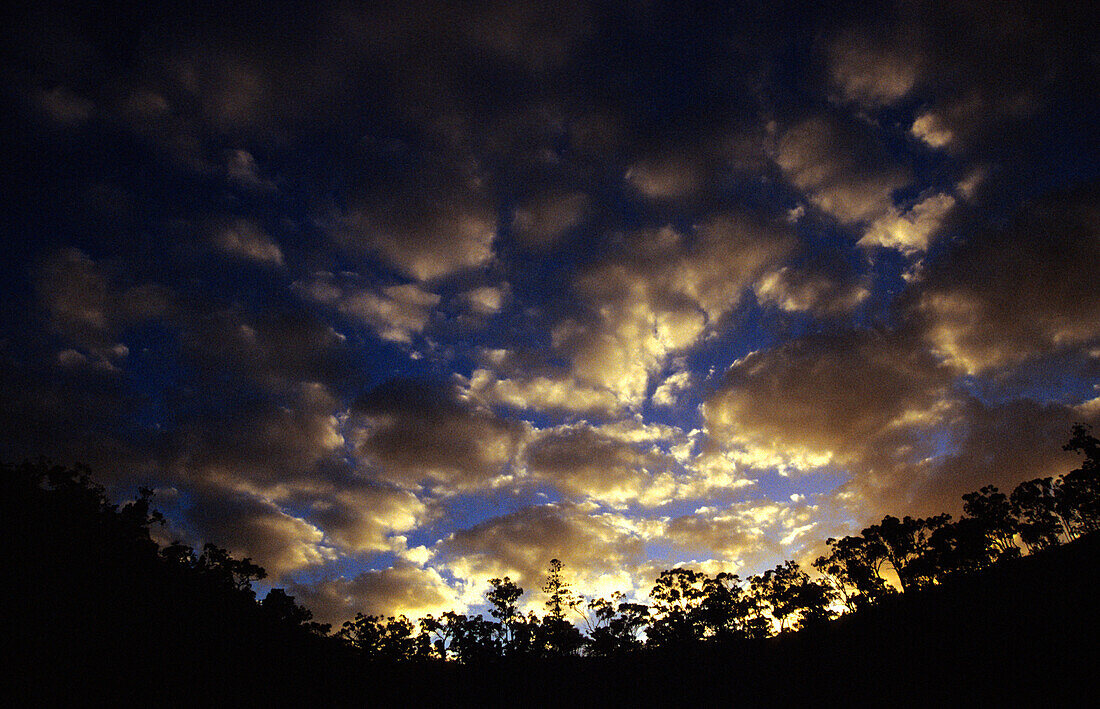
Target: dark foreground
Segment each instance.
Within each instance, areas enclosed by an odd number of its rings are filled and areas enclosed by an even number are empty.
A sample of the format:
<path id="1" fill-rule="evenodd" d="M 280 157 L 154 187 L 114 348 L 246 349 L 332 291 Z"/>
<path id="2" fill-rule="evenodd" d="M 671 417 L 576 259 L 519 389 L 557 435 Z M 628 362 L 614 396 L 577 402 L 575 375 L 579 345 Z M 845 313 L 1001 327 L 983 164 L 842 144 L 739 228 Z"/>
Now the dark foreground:
<path id="1" fill-rule="evenodd" d="M 528 706 L 629 705 L 766 706 L 811 705 L 1093 705 L 1090 683 L 1099 658 L 1095 636 L 1100 538 L 1093 536 L 1035 556 L 1007 561 L 977 576 L 958 579 L 921 594 L 909 594 L 813 631 L 734 646 L 685 648 L 678 653 L 647 653 L 612 660 L 577 658 L 535 663 L 501 663 L 475 667 L 450 664 L 383 666 L 367 664 L 321 638 L 277 634 L 234 614 L 234 609 L 195 608 L 163 580 L 142 578 L 139 570 L 114 568 L 104 559 L 110 578 L 68 579 L 72 585 L 28 594 L 29 577 L 15 584 L 22 592 L 11 597 L 5 635 L 14 640 L 4 652 L 5 693 L 20 705 L 202 706 L 207 704 L 334 706 L 441 706 L 462 704 Z"/>

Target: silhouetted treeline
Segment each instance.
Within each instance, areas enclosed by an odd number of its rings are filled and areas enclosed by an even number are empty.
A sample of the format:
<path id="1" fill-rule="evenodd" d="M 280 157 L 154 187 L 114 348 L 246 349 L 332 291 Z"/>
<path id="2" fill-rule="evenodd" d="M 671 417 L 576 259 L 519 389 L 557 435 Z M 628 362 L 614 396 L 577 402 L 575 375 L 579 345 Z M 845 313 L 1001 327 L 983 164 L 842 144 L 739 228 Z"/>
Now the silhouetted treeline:
<path id="1" fill-rule="evenodd" d="M 258 601 L 251 582 L 264 578 L 264 569 L 208 543 L 200 552 L 176 542 L 160 549 L 149 532 L 162 518 L 151 507 L 148 489 L 126 505 L 111 505 L 85 469 L 30 463 L 0 468 L 2 526 L 12 581 L 6 590 L 10 612 L 4 666 L 16 669 L 11 685 L 41 701 L 86 693 L 109 702 L 223 698 L 254 703 L 275 698 L 343 703 L 367 697 L 386 704 L 456 703 L 552 704 L 552 693 L 568 685 L 592 704 L 702 699 L 725 701 L 731 691 L 748 703 L 829 697 L 873 704 L 883 696 L 903 705 L 907 697 L 950 703 L 1008 692 L 1075 699 L 1087 682 L 1077 674 L 1098 656 L 1088 622 L 1100 620 L 1096 602 L 1100 517 L 1100 442 L 1079 424 L 1064 448 L 1085 454 L 1082 466 L 1060 477 L 1026 481 L 1007 495 L 990 486 L 964 496 L 964 517 L 886 518 L 857 535 L 828 540 L 829 553 L 815 560 L 816 579 L 792 561 L 748 578 L 677 568 L 661 572 L 645 605 L 628 601 L 622 594 L 588 600 L 572 592 L 559 560 L 552 560 L 542 589 L 547 599 L 543 615 L 518 610 L 524 590 L 508 577 L 490 580 L 488 617 L 451 612 L 419 619 L 360 615 L 333 634 L 278 588 Z M 969 688 L 952 695 L 944 683 L 963 677 Z M 804 685 L 783 684 L 787 677 L 801 677 Z"/>
<path id="2" fill-rule="evenodd" d="M 227 682 L 239 687 L 242 668 L 248 667 L 259 693 L 266 685 L 254 670 L 276 673 L 286 654 L 318 657 L 340 650 L 328 636 L 329 626 L 313 623 L 311 614 L 278 588 L 258 602 L 251 582 L 265 577 L 264 569 L 247 559 L 239 560 L 211 543 L 198 551 L 177 542 L 162 548 L 150 537 L 150 528 L 162 522 L 161 515 L 150 508 L 151 491 L 143 489 L 137 499 L 120 506 L 111 504 L 84 467 L 68 468 L 40 462 L 0 466 L 0 508 L 4 545 L 4 570 L 11 575 L 4 588 L 7 616 L 4 667 L 17 670 L 8 680 L 20 692 L 46 702 L 52 697 L 108 696 L 118 700 L 175 696 L 191 691 L 205 694 L 205 689 Z"/>
<path id="3" fill-rule="evenodd" d="M 486 597 L 490 618 L 450 612 L 413 621 L 403 616 L 385 618 L 360 614 L 337 634 L 363 655 L 384 661 L 449 660 L 471 663 L 502 657 L 613 656 L 645 649 L 681 648 L 695 643 L 728 644 L 818 626 L 841 614 L 871 607 L 896 594 L 930 588 L 954 577 L 982 571 L 1006 559 L 1051 548 L 1100 529 L 1100 445 L 1087 426 L 1077 424 L 1065 448 L 1085 454 L 1081 467 L 1057 478 L 1041 478 L 1020 483 L 1008 496 L 991 485 L 963 496 L 964 516 L 954 522 L 947 513 L 924 518 L 886 516 L 857 535 L 827 540 L 830 551 L 811 564 L 819 575 L 814 579 L 793 560 L 746 579 L 730 573 L 707 574 L 684 567 L 663 571 L 652 586 L 649 605 L 627 602 L 621 594 L 587 600 L 573 593 L 562 576 L 562 561 L 552 559 L 544 589 L 548 599 L 544 616 L 520 613 L 516 607 L 524 591 L 510 578 L 492 579 Z"/>

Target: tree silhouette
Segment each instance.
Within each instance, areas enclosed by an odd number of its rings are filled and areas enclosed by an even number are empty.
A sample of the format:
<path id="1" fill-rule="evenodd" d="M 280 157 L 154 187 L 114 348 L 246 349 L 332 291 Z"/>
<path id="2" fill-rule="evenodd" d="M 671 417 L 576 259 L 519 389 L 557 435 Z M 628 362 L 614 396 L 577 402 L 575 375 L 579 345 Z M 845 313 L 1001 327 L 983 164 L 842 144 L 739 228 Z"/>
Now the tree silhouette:
<path id="1" fill-rule="evenodd" d="M 313 615 L 310 610 L 297 604 L 292 596 L 287 595 L 284 589 L 274 588 L 266 596 L 260 604 L 261 609 L 277 624 L 293 628 L 302 628 L 312 633 L 323 636 L 329 634 L 332 625 L 313 622 Z"/>
<path id="2" fill-rule="evenodd" d="M 502 655 L 503 648 L 499 639 L 499 626 L 479 615 L 472 617 L 450 611 L 442 614 L 439 619 L 428 616 L 420 621 L 426 634 L 436 639 L 430 642 L 437 656 L 444 660 L 451 659 L 464 663 L 482 663 L 497 659 Z"/>
<path id="3" fill-rule="evenodd" d="M 927 551 L 929 538 L 934 531 L 950 522 L 950 515 L 942 514 L 924 519 L 907 516 L 900 520 L 890 515 L 885 516 L 881 523 L 864 529 L 862 535 L 865 539 L 877 543 L 884 552 L 885 558 L 897 575 L 903 591 L 908 591 L 921 585 L 923 578 L 916 570 L 920 567 L 909 568 L 912 561 L 922 556 Z"/>
<path id="4" fill-rule="evenodd" d="M 427 633 L 414 633 L 415 624 L 403 615 L 384 617 L 359 613 L 354 620 L 345 622 L 338 635 L 344 642 L 370 659 L 388 662 L 397 662 L 428 658 L 430 651 L 430 646 Z"/>
<path id="5" fill-rule="evenodd" d="M 497 636 L 506 655 L 518 655 L 531 654 L 535 649 L 535 632 L 538 619 L 525 617 L 518 610 L 518 600 L 525 591 L 506 575 L 503 579 L 497 578 L 490 579 L 489 583 L 492 588 L 484 595 L 490 606 L 489 613 L 497 622 Z"/>
<path id="6" fill-rule="evenodd" d="M 584 642 L 580 632 L 566 617 L 566 612 L 575 610 L 579 601 L 562 575 L 562 562 L 557 559 L 551 559 L 546 581 L 542 588 L 547 597 L 545 604 L 547 611 L 538 626 L 536 642 L 539 654 L 553 656 L 577 654 Z"/>
<path id="7" fill-rule="evenodd" d="M 701 624 L 704 638 L 720 643 L 724 643 L 750 635 L 750 630 L 746 622 L 752 614 L 753 598 L 742 590 L 740 578 L 734 574 L 721 572 L 712 577 L 708 576 L 703 579 L 703 597 L 694 613 Z"/>
<path id="8" fill-rule="evenodd" d="M 1058 489 L 1051 477 L 1046 477 L 1020 483 L 1011 493 L 1010 500 L 1013 514 L 1018 520 L 1020 536 L 1031 552 L 1054 547 L 1060 543 L 1062 535 L 1069 536 L 1069 525 L 1059 513 Z"/>
<path id="9" fill-rule="evenodd" d="M 607 657 L 623 655 L 641 649 L 642 643 L 638 636 L 639 631 L 649 623 L 649 606 L 623 601 L 623 593 L 616 591 L 611 599 L 597 598 L 589 601 L 585 617 L 588 633 L 586 644 L 586 655 Z"/>
<path id="10" fill-rule="evenodd" d="M 978 491 L 963 495 L 964 505 L 964 512 L 979 523 L 988 542 L 988 552 L 991 562 L 1019 554 L 1019 549 L 1013 540 L 1018 531 L 1019 523 L 1012 510 L 1008 497 L 992 485 L 986 485 Z"/>
<path id="11" fill-rule="evenodd" d="M 1070 440 L 1063 446 L 1064 450 L 1082 453 L 1086 456 L 1080 467 L 1063 476 L 1059 492 L 1061 516 L 1068 521 L 1074 537 L 1100 530 L 1100 441 L 1090 433 L 1091 427 L 1079 423 L 1074 424 Z"/>
<path id="12" fill-rule="evenodd" d="M 871 605 L 892 594 L 894 590 L 882 577 L 880 571 L 887 558 L 885 546 L 879 541 L 861 536 L 848 536 L 840 539 L 830 538 L 826 541 L 830 548 L 830 554 L 815 561 L 813 566 L 823 573 L 837 580 L 837 585 L 844 590 L 845 603 L 852 612 Z"/>
<path id="13" fill-rule="evenodd" d="M 812 580 L 794 561 L 788 561 L 755 578 L 754 589 L 770 610 L 771 614 L 778 623 L 780 632 L 809 625 L 816 625 L 831 619 L 834 614 L 830 607 L 836 596 L 826 584 Z"/>
<path id="14" fill-rule="evenodd" d="M 706 595 L 705 589 L 706 575 L 695 570 L 684 568 L 677 568 L 661 572 L 650 594 L 652 600 L 652 622 L 647 632 L 648 642 L 655 647 L 673 647 L 704 638 L 705 627 L 699 614 L 699 607 Z"/>

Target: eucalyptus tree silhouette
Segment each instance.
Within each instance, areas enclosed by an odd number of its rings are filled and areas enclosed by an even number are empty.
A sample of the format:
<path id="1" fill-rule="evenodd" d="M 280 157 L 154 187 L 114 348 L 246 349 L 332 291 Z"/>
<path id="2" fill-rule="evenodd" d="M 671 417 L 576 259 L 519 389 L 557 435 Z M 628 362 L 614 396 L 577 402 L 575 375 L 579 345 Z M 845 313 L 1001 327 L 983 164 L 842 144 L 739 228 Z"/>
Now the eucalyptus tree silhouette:
<path id="1" fill-rule="evenodd" d="M 1020 536 L 1031 553 L 1056 546 L 1061 543 L 1061 537 L 1070 535 L 1068 522 L 1061 516 L 1058 501 L 1058 487 L 1050 476 L 1023 482 L 1016 486 L 1009 497 L 1013 514 L 1017 519 Z"/>
<path id="2" fill-rule="evenodd" d="M 337 635 L 350 646 L 361 652 L 366 658 L 386 662 L 397 662 L 429 658 L 431 645 L 427 633 L 415 633 L 416 625 L 404 615 L 385 617 L 359 613 L 353 621 L 346 621 Z"/>
<path id="3" fill-rule="evenodd" d="M 887 514 L 880 523 L 864 529 L 862 533 L 863 537 L 879 544 L 886 560 L 897 575 L 903 591 L 908 591 L 921 585 L 923 577 L 917 573 L 918 565 L 910 569 L 910 564 L 926 552 L 929 538 L 935 530 L 949 523 L 950 515 L 942 514 L 924 519 L 907 516 L 900 520 Z"/>
<path id="4" fill-rule="evenodd" d="M 830 538 L 825 541 L 830 546 L 830 555 L 817 558 L 812 566 L 826 576 L 835 580 L 835 584 L 842 592 L 845 603 L 851 612 L 874 604 L 895 592 L 894 588 L 885 581 L 881 574 L 881 568 L 886 562 L 885 546 L 875 539 L 869 539 L 862 536 L 848 536 L 840 539 Z"/>
<path id="5" fill-rule="evenodd" d="M 1091 427 L 1078 423 L 1073 426 L 1070 440 L 1063 446 L 1064 450 L 1083 453 L 1085 457 L 1080 467 L 1066 474 L 1062 478 L 1059 492 L 1061 516 L 1068 521 L 1073 536 L 1078 536 L 1100 530 L 1100 441 L 1090 433 Z"/>
<path id="6" fill-rule="evenodd" d="M 617 591 L 612 594 L 612 599 L 596 598 L 589 601 L 584 616 L 588 635 L 586 639 L 585 651 L 587 655 L 602 657 L 621 656 L 641 649 L 643 644 L 639 637 L 639 631 L 650 623 L 650 608 L 643 604 L 626 602 L 622 593 Z"/>
<path id="7" fill-rule="evenodd" d="M 567 619 L 566 614 L 575 611 L 580 601 L 562 575 L 563 562 L 555 558 L 551 560 L 546 580 L 542 588 L 547 597 L 545 604 L 547 612 L 538 624 L 536 644 L 539 654 L 550 656 L 572 655 L 577 653 L 584 644 L 583 636 L 577 628 Z"/>
<path id="8" fill-rule="evenodd" d="M 687 568 L 674 568 L 660 573 L 649 596 L 654 600 L 651 608 L 652 620 L 647 632 L 648 645 L 659 648 L 683 645 L 704 638 L 704 627 L 698 611 L 705 596 L 706 574 Z"/>

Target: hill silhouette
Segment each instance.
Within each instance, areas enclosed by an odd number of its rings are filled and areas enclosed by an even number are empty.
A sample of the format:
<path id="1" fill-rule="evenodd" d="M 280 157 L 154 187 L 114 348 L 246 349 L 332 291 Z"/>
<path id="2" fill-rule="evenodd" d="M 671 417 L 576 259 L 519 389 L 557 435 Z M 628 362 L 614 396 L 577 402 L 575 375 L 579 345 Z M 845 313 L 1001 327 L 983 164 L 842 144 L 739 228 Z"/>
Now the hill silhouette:
<path id="1" fill-rule="evenodd" d="M 3 467 L 2 528 L 11 580 L 7 583 L 4 657 L 5 693 L 19 704 L 141 705 L 268 704 L 420 706 L 711 704 L 731 706 L 814 704 L 936 706 L 982 703 L 1083 705 L 1089 702 L 1091 673 L 1100 657 L 1093 628 L 1099 625 L 1096 598 L 1100 536 L 1094 532 L 1026 556 L 1009 556 L 992 565 L 948 576 L 936 583 L 886 597 L 834 621 L 809 624 L 799 632 L 770 637 L 733 636 L 721 642 L 683 643 L 601 657 L 513 655 L 458 663 L 424 659 L 396 663 L 357 650 L 343 638 L 312 622 L 308 611 L 277 589 L 258 602 L 251 586 L 264 570 L 209 544 L 200 553 L 177 543 L 160 549 L 148 533 L 160 516 L 151 509 L 148 491 L 123 506 L 111 505 L 84 470 L 36 464 Z M 516 587 L 498 578 L 493 585 L 501 607 L 514 604 Z"/>

